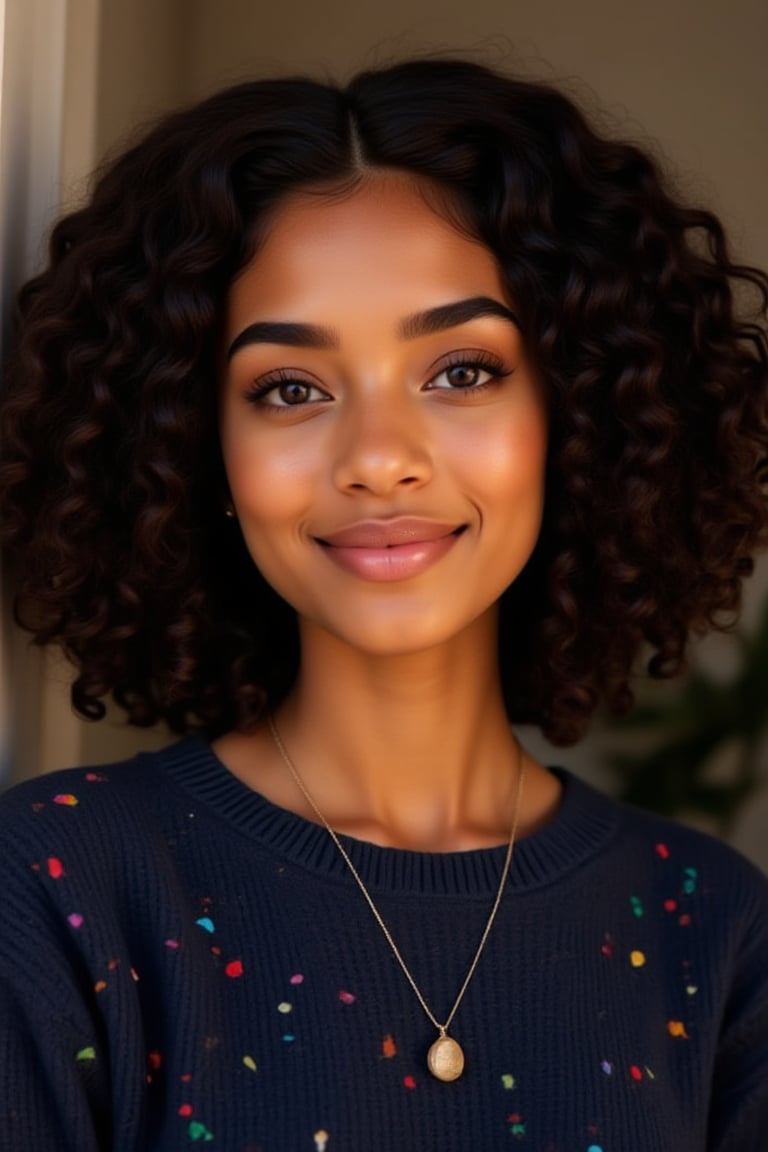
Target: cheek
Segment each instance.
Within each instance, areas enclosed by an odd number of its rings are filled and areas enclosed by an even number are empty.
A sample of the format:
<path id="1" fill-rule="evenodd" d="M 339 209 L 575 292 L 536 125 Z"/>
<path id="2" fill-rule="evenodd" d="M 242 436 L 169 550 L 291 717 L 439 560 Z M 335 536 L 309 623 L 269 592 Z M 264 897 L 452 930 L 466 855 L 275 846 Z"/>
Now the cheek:
<path id="1" fill-rule="evenodd" d="M 222 433 L 222 453 L 230 491 L 244 531 L 248 524 L 283 524 L 300 513 L 312 488 L 314 474 L 312 460 L 308 456 L 305 444 L 282 445 L 278 451 L 270 438 L 256 435 L 245 429 Z"/>
<path id="2" fill-rule="evenodd" d="M 543 503 L 547 446 L 546 421 L 540 413 L 534 411 L 522 418 L 496 420 L 492 424 L 463 437 L 459 450 L 462 466 L 468 483 L 482 504 L 497 498 L 502 500 L 517 496 L 534 498 L 537 507 Z"/>

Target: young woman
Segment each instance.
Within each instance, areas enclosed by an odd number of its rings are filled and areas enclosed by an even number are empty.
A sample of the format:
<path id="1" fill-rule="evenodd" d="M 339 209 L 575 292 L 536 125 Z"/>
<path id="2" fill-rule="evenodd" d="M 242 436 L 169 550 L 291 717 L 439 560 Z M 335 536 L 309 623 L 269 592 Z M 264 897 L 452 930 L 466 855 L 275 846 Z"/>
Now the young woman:
<path id="1" fill-rule="evenodd" d="M 520 1149 L 556 1152 L 759 1152 L 768 1129 L 768 885 L 741 857 L 711 839 L 609 801 L 570 774 L 532 761 L 509 722 L 535 722 L 562 745 L 579 738 L 601 697 L 616 710 L 630 705 L 629 675 L 641 652 L 656 676 L 679 669 L 689 635 L 731 617 L 767 526 L 763 493 L 768 356 L 765 328 L 734 313 L 734 298 L 765 311 L 767 278 L 731 262 L 718 220 L 677 202 L 651 159 L 630 145 L 598 137 L 563 95 L 462 61 L 414 61 L 357 77 L 344 89 L 300 79 L 243 84 L 166 120 L 100 175 L 88 204 L 53 229 L 50 266 L 21 293 L 21 333 L 4 407 L 4 523 L 17 570 L 18 613 L 41 644 L 58 643 L 78 667 L 72 699 L 80 714 L 98 720 L 110 693 L 135 725 L 164 719 L 185 738 L 165 751 L 104 768 L 70 770 L 13 789 L 1 804 L 3 899 L 0 945 L 0 1148 L 44 1152 L 167 1152 L 206 1143 L 233 1152 Z"/>

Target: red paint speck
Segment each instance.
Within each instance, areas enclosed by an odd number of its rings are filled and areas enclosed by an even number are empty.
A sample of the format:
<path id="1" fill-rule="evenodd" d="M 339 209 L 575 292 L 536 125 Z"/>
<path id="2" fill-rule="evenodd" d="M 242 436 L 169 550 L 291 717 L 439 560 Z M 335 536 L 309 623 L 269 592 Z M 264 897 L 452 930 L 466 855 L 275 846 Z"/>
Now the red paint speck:
<path id="1" fill-rule="evenodd" d="M 178 1111 L 178 1115 L 184 1117 L 189 1117 L 193 1114 L 193 1110 L 192 1105 L 185 1103 L 179 1107 Z"/>
<path id="2" fill-rule="evenodd" d="M 162 1057 L 160 1052 L 156 1050 L 153 1050 L 148 1053 L 148 1064 L 152 1070 L 159 1070 L 162 1064 Z"/>
<path id="3" fill-rule="evenodd" d="M 242 960 L 238 959 L 229 962 L 225 968 L 225 972 L 228 977 L 234 979 L 242 976 L 244 971 Z"/>
<path id="4" fill-rule="evenodd" d="M 382 1054 L 384 1058 L 394 1058 L 397 1054 L 397 1049 L 395 1041 L 391 1034 L 387 1034 L 383 1039 L 382 1048 Z"/>
<path id="5" fill-rule="evenodd" d="M 409 1089 L 415 1089 L 416 1083 L 414 1077 L 409 1075 L 404 1078 L 403 1082 L 405 1087 Z"/>
<path id="6" fill-rule="evenodd" d="M 663 843 L 658 843 L 656 846 L 656 851 L 660 858 L 664 859 L 668 859 L 670 855 L 669 849 L 667 845 Z"/>
<path id="7" fill-rule="evenodd" d="M 668 899 L 664 901 L 664 909 L 669 912 L 674 912 L 677 908 L 677 902 L 673 899 Z"/>
<path id="8" fill-rule="evenodd" d="M 180 1080 L 184 1083 L 190 1083 L 192 1079 L 192 1074 L 188 1073 L 180 1075 Z"/>
<path id="9" fill-rule="evenodd" d="M 66 873 L 62 861 L 56 857 L 50 857 L 47 861 L 47 867 L 49 876 L 54 879 L 61 879 Z"/>
<path id="10" fill-rule="evenodd" d="M 630 1074 L 634 1081 L 641 1081 L 643 1075 L 641 1069 L 635 1065 L 630 1066 Z"/>
<path id="11" fill-rule="evenodd" d="M 682 926 L 689 926 L 691 923 L 691 916 L 688 914 L 684 914 L 679 917 L 679 924 Z"/>

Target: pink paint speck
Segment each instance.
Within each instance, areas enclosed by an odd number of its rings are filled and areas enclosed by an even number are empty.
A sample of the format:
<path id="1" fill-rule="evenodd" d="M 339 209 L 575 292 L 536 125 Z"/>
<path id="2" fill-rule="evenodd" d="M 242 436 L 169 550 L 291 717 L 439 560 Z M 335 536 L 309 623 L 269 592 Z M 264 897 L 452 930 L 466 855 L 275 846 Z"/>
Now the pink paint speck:
<path id="1" fill-rule="evenodd" d="M 73 913 L 67 916 L 68 922 L 72 928 L 79 929 L 82 925 L 84 921 L 84 917 L 79 913 Z"/>
<path id="2" fill-rule="evenodd" d="M 176 950 L 181 946 L 178 940 L 171 938 L 164 940 L 165 947 L 171 950 Z"/>
<path id="3" fill-rule="evenodd" d="M 304 975 L 299 973 L 291 975 L 289 983 L 292 985 L 301 985 L 304 981 Z"/>
<path id="4" fill-rule="evenodd" d="M 356 999 L 355 995 L 347 991 L 340 991 L 338 995 L 339 1000 L 344 1004 L 349 1005 L 355 1003 Z"/>

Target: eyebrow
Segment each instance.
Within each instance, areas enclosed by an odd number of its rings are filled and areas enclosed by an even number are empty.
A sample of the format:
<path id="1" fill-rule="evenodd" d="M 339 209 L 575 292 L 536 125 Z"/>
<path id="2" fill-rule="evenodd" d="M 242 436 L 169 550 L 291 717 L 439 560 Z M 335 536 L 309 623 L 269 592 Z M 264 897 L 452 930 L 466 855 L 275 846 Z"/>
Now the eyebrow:
<path id="1" fill-rule="evenodd" d="M 408 340 L 446 330 L 479 318 L 492 317 L 502 318 L 520 328 L 518 317 L 509 308 L 491 297 L 477 296 L 439 306 L 404 318 L 398 326 L 398 334 L 401 339 Z M 339 338 L 335 329 L 303 323 L 264 321 L 249 325 L 235 337 L 228 350 L 227 358 L 231 359 L 241 348 L 252 344 L 271 343 L 303 348 L 334 349 L 339 347 Z"/>

